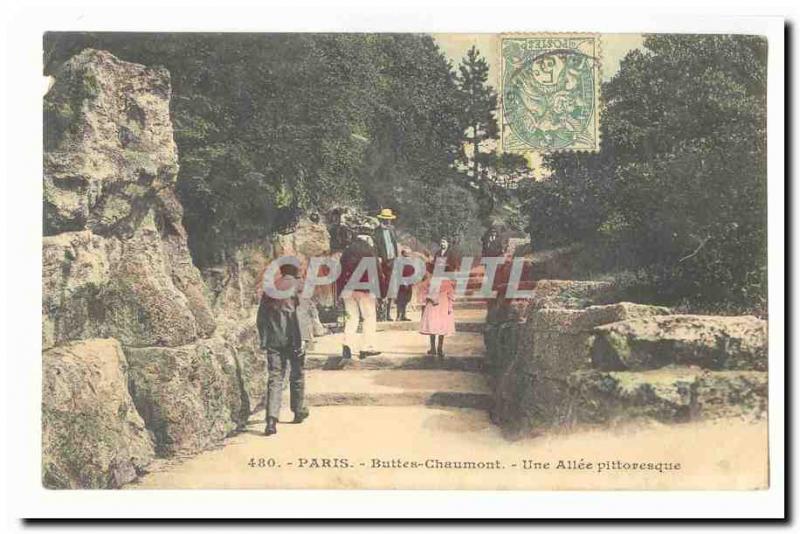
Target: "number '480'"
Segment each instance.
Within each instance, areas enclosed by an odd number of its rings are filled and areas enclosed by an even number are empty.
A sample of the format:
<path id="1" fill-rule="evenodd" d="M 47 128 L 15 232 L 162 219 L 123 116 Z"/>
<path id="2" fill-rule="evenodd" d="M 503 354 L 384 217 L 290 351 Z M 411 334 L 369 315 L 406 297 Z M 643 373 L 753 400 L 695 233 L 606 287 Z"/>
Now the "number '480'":
<path id="1" fill-rule="evenodd" d="M 273 467 L 277 466 L 275 458 L 251 458 L 248 463 L 248 466 L 253 467 L 263 468 L 268 467 Z"/>

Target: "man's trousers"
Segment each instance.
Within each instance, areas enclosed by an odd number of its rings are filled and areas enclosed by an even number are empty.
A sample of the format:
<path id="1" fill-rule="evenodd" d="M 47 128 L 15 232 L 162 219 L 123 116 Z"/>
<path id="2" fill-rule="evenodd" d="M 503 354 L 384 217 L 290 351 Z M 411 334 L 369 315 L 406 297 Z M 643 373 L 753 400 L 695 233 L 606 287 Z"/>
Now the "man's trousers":
<path id="1" fill-rule="evenodd" d="M 376 300 L 374 295 L 367 292 L 354 291 L 348 296 L 342 298 L 345 310 L 344 341 L 344 345 L 348 346 L 355 353 L 374 349 L 376 326 Z M 361 334 L 357 332 L 360 320 L 363 321 Z"/>
<path id="2" fill-rule="evenodd" d="M 290 348 L 278 350 L 267 349 L 267 365 L 268 373 L 266 403 L 266 417 L 278 418 L 280 413 L 282 398 L 283 383 L 287 366 L 289 367 L 290 408 L 296 414 L 304 409 L 304 374 L 305 352 L 299 349 Z"/>

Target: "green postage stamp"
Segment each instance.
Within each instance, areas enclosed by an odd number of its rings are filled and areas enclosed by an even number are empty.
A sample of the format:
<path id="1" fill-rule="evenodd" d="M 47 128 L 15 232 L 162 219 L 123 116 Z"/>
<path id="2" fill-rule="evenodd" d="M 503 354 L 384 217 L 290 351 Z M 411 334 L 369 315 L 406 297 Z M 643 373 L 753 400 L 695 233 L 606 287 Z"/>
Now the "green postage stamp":
<path id="1" fill-rule="evenodd" d="M 502 84 L 501 109 L 502 146 L 506 152 L 550 152 L 564 150 L 599 151 L 599 125 L 600 57 L 599 34 L 528 34 L 523 35 L 505 35 L 501 37 Z"/>

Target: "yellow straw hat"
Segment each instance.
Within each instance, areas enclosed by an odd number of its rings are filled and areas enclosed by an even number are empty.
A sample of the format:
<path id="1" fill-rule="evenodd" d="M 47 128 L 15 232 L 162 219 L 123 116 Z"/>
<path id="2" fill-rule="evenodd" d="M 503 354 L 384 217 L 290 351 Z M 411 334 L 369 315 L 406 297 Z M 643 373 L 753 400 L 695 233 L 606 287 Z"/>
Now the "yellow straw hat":
<path id="1" fill-rule="evenodd" d="M 382 219 L 391 220 L 396 219 L 396 215 L 394 215 L 392 210 L 389 208 L 383 208 L 379 214 L 376 216 L 380 219 Z"/>

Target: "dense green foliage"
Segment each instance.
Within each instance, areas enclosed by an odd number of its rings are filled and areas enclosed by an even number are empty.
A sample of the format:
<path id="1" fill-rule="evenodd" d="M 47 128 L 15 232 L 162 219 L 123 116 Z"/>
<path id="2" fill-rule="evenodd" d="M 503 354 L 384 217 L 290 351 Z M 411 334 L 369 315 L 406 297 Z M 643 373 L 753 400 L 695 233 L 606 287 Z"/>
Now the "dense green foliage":
<path id="1" fill-rule="evenodd" d="M 372 211 L 388 206 L 399 214 L 398 226 L 424 243 L 446 235 L 469 251 L 489 221 L 515 227 L 525 218 L 536 249 L 581 242 L 587 244 L 584 265 L 589 274 L 626 271 L 632 288 L 647 288 L 631 297 L 661 302 L 758 309 L 766 302 L 766 41 L 754 36 L 648 35 L 643 48 L 627 54 L 617 75 L 603 86 L 602 143 L 600 153 L 558 153 L 544 160 L 552 176 L 535 183 L 524 157 L 497 152 L 497 95 L 488 82 L 488 63 L 473 47 L 455 71 L 430 36 L 403 34 L 93 34 L 52 33 L 45 36 L 45 72 L 55 73 L 62 62 L 86 47 L 106 49 L 126 60 L 168 67 L 172 77 L 172 112 L 181 165 L 178 183 L 193 255 L 199 265 L 214 263 L 239 244 L 290 228 L 300 214 L 345 204 Z"/>
<path id="2" fill-rule="evenodd" d="M 434 240 L 441 231 L 460 231 L 444 219 L 452 209 L 424 211 L 433 201 L 458 200 L 461 219 L 477 219 L 477 206 L 451 187 L 458 178 L 452 169 L 464 136 L 462 95 L 453 70 L 430 36 L 403 34 L 72 34 L 50 33 L 45 38 L 45 71 L 53 74 L 61 63 L 87 46 L 108 50 L 123 59 L 150 65 L 165 65 L 172 75 L 172 113 L 181 165 L 178 188 L 186 213 L 185 220 L 195 261 L 201 264 L 217 261 L 226 249 L 288 227 L 304 211 L 325 209 L 334 204 L 348 204 L 373 210 L 388 206 L 400 212 L 399 225 L 412 225 L 421 240 Z M 413 190 L 413 204 L 403 199 Z M 421 224 L 421 214 L 429 220 Z"/>
<path id="3" fill-rule="evenodd" d="M 603 86 L 602 147 L 599 154 L 555 154 L 545 161 L 553 173 L 550 179 L 525 188 L 532 240 L 539 247 L 580 241 L 591 243 L 597 270 L 638 269 L 647 285 L 664 301 L 727 304 L 759 309 L 766 299 L 766 40 L 750 36 L 648 35 L 642 49 L 627 54 L 617 75 Z"/>

